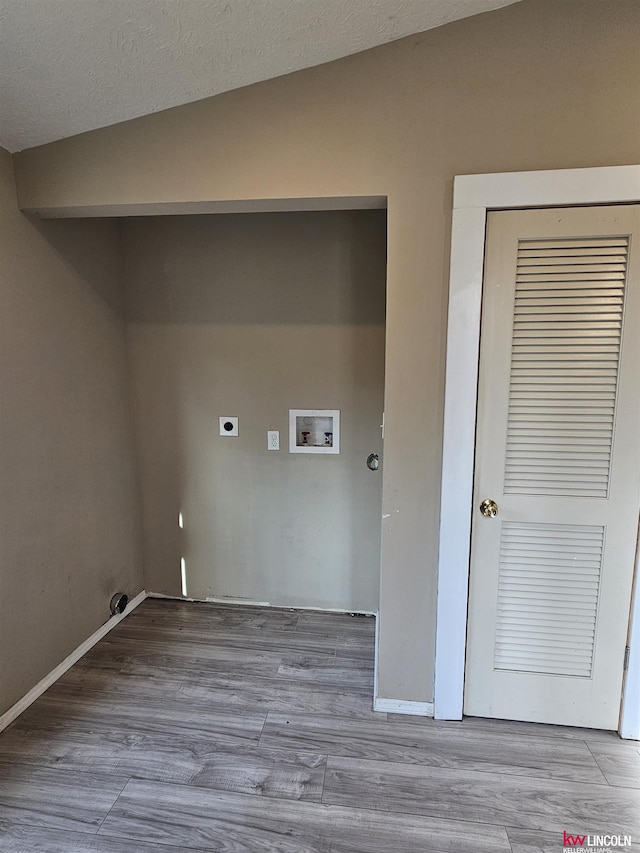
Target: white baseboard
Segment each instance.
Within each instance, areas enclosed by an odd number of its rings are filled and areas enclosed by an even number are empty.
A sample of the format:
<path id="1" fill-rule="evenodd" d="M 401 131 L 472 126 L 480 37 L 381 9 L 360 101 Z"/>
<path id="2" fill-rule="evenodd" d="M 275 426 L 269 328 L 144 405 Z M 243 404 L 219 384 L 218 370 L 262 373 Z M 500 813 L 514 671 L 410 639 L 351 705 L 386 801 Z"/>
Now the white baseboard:
<path id="1" fill-rule="evenodd" d="M 15 704 L 0 716 L 0 732 L 13 722 L 16 718 L 34 702 L 66 672 L 91 648 L 139 605 L 148 596 L 144 589 L 129 602 L 124 613 L 113 616 L 80 645 L 46 676 Z"/>
<path id="2" fill-rule="evenodd" d="M 374 687 L 373 691 L 374 703 L 375 705 L 375 698 L 378 694 L 378 679 L 379 657 L 379 635 L 380 625 L 379 610 L 376 614 L 374 650 Z"/>
<path id="3" fill-rule="evenodd" d="M 159 593 L 149 592 L 146 597 L 157 599 L 165 599 L 169 600 L 202 603 L 213 603 L 252 607 L 263 607 L 267 608 L 324 613 L 336 613 L 346 615 L 353 614 L 359 616 L 377 616 L 377 612 L 365 610 L 348 610 L 337 608 L 322 608 L 316 607 L 285 604 L 275 604 L 271 602 L 253 600 L 244 598 L 220 597 L 195 598 L 176 595 L 170 595 Z"/>
<path id="4" fill-rule="evenodd" d="M 432 702 L 423 702 L 399 700 L 376 697 L 374 700 L 374 711 L 428 717 L 434 717 L 434 706 Z"/>

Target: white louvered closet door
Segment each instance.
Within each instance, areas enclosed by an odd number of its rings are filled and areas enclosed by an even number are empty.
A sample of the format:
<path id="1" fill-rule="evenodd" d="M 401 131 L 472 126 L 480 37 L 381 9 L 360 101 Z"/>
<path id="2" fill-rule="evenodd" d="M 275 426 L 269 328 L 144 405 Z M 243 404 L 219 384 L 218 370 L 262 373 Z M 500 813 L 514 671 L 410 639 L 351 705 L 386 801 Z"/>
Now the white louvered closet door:
<path id="1" fill-rule="evenodd" d="M 464 711 L 471 715 L 610 729 L 618 726 L 640 499 L 640 206 L 619 206 L 489 213 L 484 279 Z M 498 504 L 498 516 L 485 517 L 478 508 L 485 498 Z"/>

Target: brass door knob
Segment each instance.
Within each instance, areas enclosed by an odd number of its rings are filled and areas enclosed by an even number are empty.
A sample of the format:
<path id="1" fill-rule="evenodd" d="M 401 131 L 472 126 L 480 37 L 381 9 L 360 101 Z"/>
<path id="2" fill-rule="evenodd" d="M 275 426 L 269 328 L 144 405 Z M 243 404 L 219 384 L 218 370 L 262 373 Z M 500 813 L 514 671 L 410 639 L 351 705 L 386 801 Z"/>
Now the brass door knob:
<path id="1" fill-rule="evenodd" d="M 481 502 L 479 509 L 482 515 L 488 518 L 493 518 L 497 516 L 498 512 L 498 506 L 496 502 L 490 499 L 486 499 Z"/>

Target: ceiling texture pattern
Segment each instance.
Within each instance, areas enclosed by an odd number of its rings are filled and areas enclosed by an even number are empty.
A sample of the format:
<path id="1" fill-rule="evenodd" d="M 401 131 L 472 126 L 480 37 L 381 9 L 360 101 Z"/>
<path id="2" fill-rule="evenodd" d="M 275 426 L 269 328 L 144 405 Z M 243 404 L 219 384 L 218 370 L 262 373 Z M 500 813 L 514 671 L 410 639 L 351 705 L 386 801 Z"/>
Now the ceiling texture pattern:
<path id="1" fill-rule="evenodd" d="M 0 0 L 0 145 L 13 152 L 200 99 L 342 57 L 459 19 L 507 5 L 517 0 Z"/>

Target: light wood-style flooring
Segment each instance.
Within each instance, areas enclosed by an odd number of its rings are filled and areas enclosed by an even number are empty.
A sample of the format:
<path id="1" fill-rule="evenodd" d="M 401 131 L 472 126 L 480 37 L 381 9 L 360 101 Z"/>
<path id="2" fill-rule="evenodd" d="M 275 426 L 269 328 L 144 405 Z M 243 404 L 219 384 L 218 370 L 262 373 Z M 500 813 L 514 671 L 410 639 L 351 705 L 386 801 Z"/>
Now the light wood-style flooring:
<path id="1" fill-rule="evenodd" d="M 13 853 L 317 853 L 560 853 L 565 829 L 569 834 L 631 833 L 636 851 L 640 850 L 640 743 L 623 742 L 614 733 L 478 719 L 452 723 L 372 712 L 374 619 L 363 617 L 147 599 L 0 736 L 0 852 Z"/>

